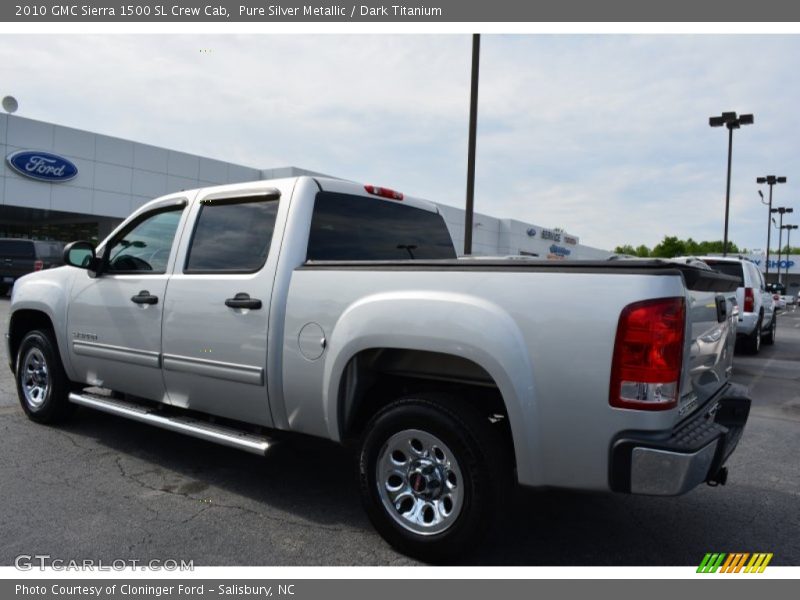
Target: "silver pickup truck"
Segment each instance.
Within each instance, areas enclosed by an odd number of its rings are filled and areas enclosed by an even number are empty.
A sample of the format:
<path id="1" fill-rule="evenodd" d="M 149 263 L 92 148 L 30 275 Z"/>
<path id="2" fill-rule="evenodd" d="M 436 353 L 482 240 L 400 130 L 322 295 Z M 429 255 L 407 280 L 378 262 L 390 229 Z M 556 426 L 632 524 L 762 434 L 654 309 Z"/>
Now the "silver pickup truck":
<path id="1" fill-rule="evenodd" d="M 725 462 L 738 443 L 750 409 L 746 391 L 730 384 L 736 318 L 726 300 L 738 282 L 701 266 L 659 261 L 535 261 L 458 259 L 446 226 L 435 205 L 385 188 L 319 178 L 302 177 L 184 191 L 157 199 L 138 209 L 95 249 L 89 242 L 74 242 L 65 249 L 66 266 L 25 276 L 14 285 L 7 338 L 10 361 L 23 410 L 34 422 L 51 423 L 67 417 L 76 404 L 263 455 L 279 440 L 300 432 L 356 447 L 362 499 L 373 524 L 390 543 L 410 554 L 434 560 L 470 547 L 498 513 L 511 484 L 657 495 L 679 495 L 704 482 L 725 483 Z M 591 304 L 570 302 L 577 297 L 594 299 Z"/>

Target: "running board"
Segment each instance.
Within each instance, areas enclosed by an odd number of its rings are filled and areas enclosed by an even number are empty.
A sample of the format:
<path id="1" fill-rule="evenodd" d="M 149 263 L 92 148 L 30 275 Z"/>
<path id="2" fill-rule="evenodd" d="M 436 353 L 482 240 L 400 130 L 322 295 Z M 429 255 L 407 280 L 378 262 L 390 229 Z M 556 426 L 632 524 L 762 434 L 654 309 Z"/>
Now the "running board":
<path id="1" fill-rule="evenodd" d="M 163 416 L 158 410 L 127 401 L 84 392 L 68 394 L 70 402 L 108 413 L 187 435 L 264 456 L 274 442 L 266 437 L 186 416 Z"/>

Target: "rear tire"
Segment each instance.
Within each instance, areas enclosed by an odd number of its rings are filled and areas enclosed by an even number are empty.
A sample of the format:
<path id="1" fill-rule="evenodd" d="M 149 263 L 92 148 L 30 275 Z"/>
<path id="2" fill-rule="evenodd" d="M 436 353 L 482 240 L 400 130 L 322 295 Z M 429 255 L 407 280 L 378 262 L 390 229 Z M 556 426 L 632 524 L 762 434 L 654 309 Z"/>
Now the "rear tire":
<path id="1" fill-rule="evenodd" d="M 62 422 L 72 413 L 74 406 L 68 399 L 69 392 L 73 385 L 67 377 L 52 333 L 47 330 L 33 330 L 25 335 L 19 347 L 16 364 L 16 381 L 18 394 L 23 410 L 32 421 L 45 424 Z"/>
<path id="2" fill-rule="evenodd" d="M 359 467 L 362 500 L 370 520 L 384 539 L 401 552 L 431 562 L 447 561 L 477 548 L 477 543 L 500 513 L 513 479 L 513 460 L 500 426 L 490 423 L 489 418 L 468 401 L 444 395 L 418 394 L 392 402 L 377 414 L 367 426 L 361 444 Z"/>
<path id="3" fill-rule="evenodd" d="M 777 324 L 777 315 L 773 314 L 772 320 L 769 327 L 769 331 L 763 336 L 762 343 L 768 345 L 774 345 L 776 336 Z"/>
<path id="4" fill-rule="evenodd" d="M 0 284 L 0 297 L 5 297 L 8 293 L 10 286 L 7 284 Z"/>
<path id="5" fill-rule="evenodd" d="M 753 331 L 744 341 L 744 349 L 747 354 L 755 355 L 759 353 L 761 344 L 762 334 L 762 316 L 760 316 Z"/>

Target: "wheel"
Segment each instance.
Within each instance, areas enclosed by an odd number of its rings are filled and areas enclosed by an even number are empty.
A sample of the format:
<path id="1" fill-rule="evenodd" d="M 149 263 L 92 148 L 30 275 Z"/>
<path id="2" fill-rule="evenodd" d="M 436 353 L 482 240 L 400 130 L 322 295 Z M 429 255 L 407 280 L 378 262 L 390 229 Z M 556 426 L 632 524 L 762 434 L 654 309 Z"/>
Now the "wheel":
<path id="1" fill-rule="evenodd" d="M 777 326 L 777 315 L 773 314 L 772 320 L 770 324 L 768 332 L 764 334 L 762 342 L 767 345 L 774 345 L 776 336 Z"/>
<path id="2" fill-rule="evenodd" d="M 0 284 L 0 297 L 5 297 L 7 294 L 9 290 L 10 286 L 7 284 Z"/>
<path id="3" fill-rule="evenodd" d="M 23 410 L 31 420 L 41 423 L 54 423 L 64 420 L 72 412 L 73 406 L 67 398 L 72 385 L 65 373 L 52 333 L 45 330 L 35 330 L 28 333 L 21 342 L 17 357 L 16 370 L 16 381 L 18 394 Z"/>
<path id="4" fill-rule="evenodd" d="M 457 554 L 461 555 L 473 548 L 501 511 L 502 502 L 511 486 L 513 469 L 512 457 L 499 425 L 493 423 L 470 403 L 447 396 L 418 395 L 396 401 L 379 412 L 370 422 L 362 439 L 359 462 L 361 496 L 368 516 L 379 533 L 392 545 L 403 553 L 433 562 L 445 561 Z"/>
<path id="5" fill-rule="evenodd" d="M 753 331 L 744 341 L 744 348 L 747 353 L 754 355 L 759 353 L 761 344 L 762 332 L 762 317 L 760 316 Z"/>

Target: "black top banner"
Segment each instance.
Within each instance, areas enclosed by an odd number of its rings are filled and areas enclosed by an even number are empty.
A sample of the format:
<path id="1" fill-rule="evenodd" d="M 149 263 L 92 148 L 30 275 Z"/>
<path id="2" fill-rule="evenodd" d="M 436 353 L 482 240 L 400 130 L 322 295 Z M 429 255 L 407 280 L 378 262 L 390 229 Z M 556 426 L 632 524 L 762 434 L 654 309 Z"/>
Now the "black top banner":
<path id="1" fill-rule="evenodd" d="M 159 0 L 132 2 L 124 0 L 94 0 L 70 3 L 64 0 L 14 0 L 0 4 L 0 20 L 10 22 L 318 22 L 749 22 L 800 22 L 800 3 L 783 0 L 762 0 L 758 2 L 739 0 L 556 0 L 426 0 L 422 2 L 411 0 L 362 0 L 358 2 L 322 0 L 221 0 L 214 1 L 182 0 Z"/>

